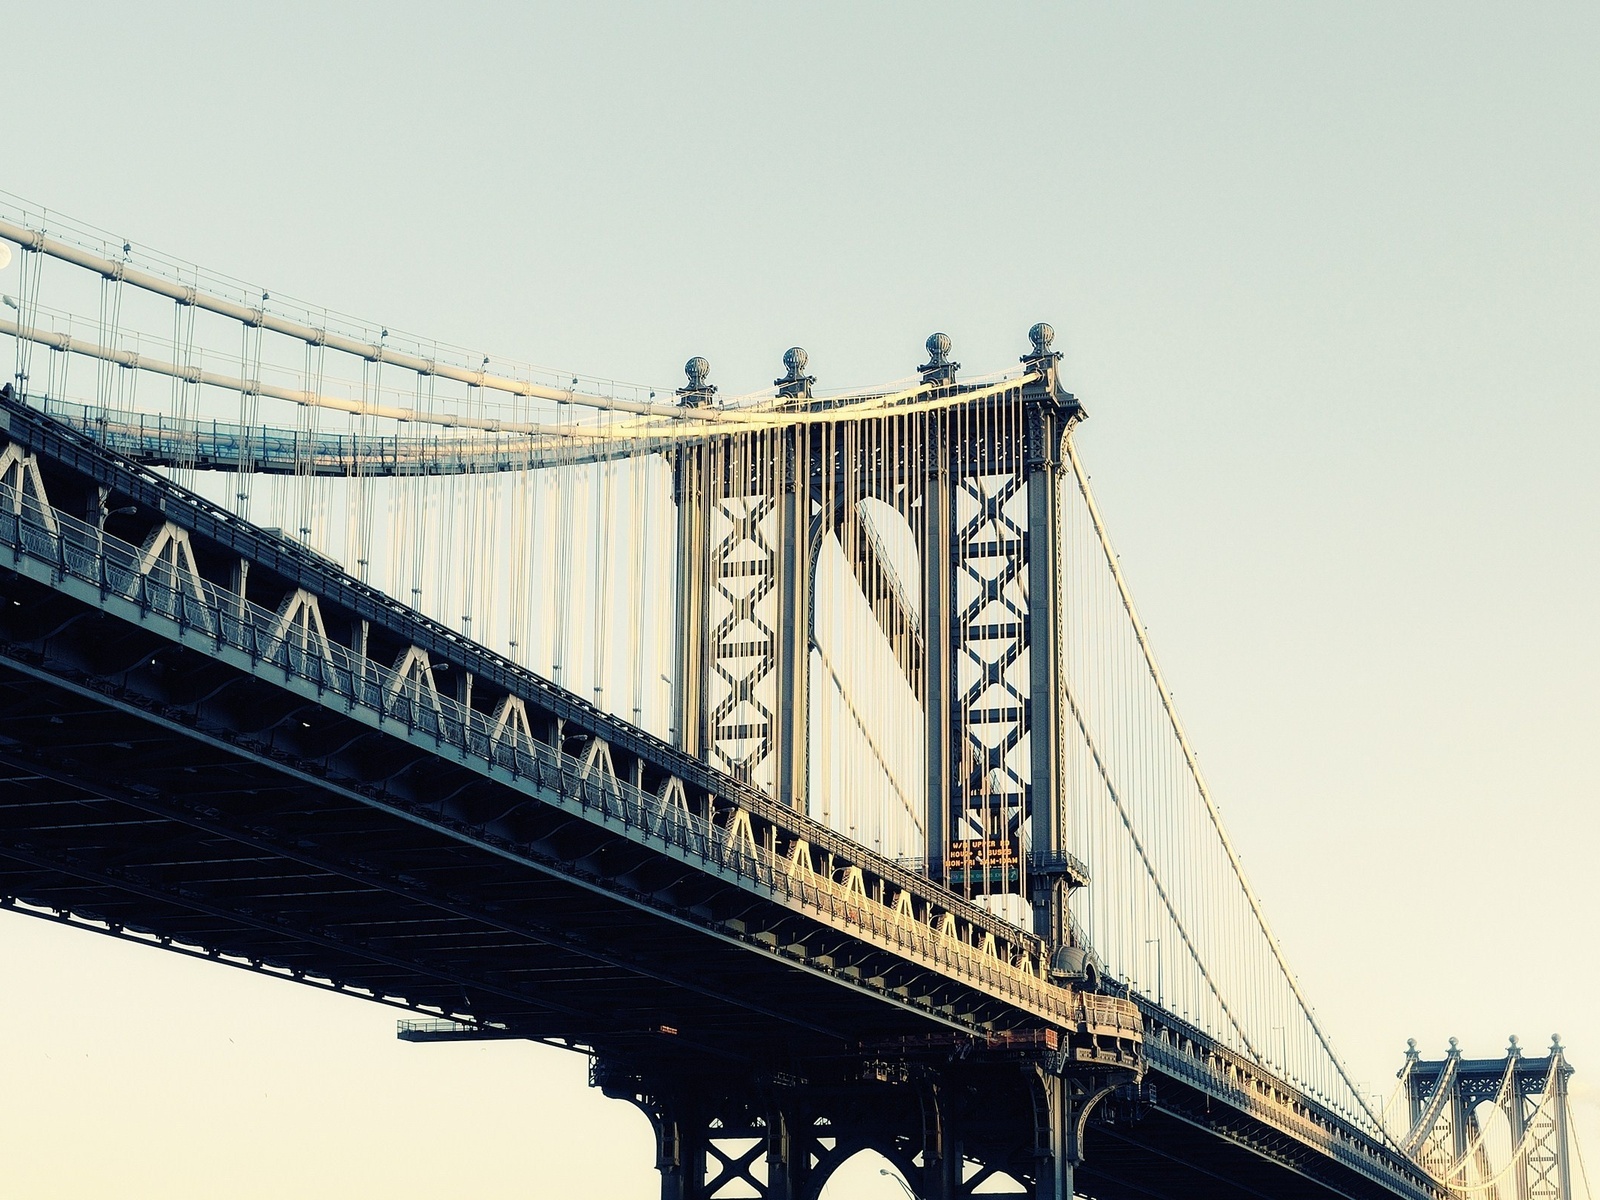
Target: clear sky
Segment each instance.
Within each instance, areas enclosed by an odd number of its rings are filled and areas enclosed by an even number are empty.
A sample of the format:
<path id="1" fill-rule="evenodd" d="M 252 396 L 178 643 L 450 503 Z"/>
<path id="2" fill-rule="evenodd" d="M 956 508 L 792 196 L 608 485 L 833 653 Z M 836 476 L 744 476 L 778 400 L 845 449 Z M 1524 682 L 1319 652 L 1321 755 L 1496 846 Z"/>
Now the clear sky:
<path id="1" fill-rule="evenodd" d="M 783 348 L 802 343 L 823 386 L 909 375 L 936 327 L 973 371 L 1014 362 L 1035 319 L 1055 324 L 1068 382 L 1092 413 L 1078 441 L 1192 739 L 1281 939 L 1359 1080 L 1386 1091 L 1409 1035 L 1437 1055 L 1453 1033 L 1473 1055 L 1498 1055 L 1512 1031 L 1536 1049 L 1558 1031 L 1571 1048 L 1580 1125 L 1600 1171 L 1600 892 L 1600 472 L 1600 9 L 1592 4 L 1457 3 L 918 5 L 4 5 L 0 187 L 208 267 L 401 328 L 577 371 L 676 387 L 684 358 L 703 353 L 724 389 L 747 392 L 777 377 Z M 412 1047 L 393 1040 L 393 1012 L 8 916 L 0 919 L 0 1195 L 149 1197 L 653 1195 L 651 1152 L 643 1118 L 585 1088 L 582 1059 L 528 1046 Z M 898 1194 L 866 1167 L 829 1200 Z"/>

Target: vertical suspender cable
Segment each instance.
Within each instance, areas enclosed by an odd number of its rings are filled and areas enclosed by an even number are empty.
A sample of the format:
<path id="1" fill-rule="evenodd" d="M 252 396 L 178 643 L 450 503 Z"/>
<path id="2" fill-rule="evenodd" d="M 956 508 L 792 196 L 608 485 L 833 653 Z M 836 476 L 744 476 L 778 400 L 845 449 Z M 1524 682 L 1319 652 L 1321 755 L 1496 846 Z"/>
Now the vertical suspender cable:
<path id="1" fill-rule="evenodd" d="M 1120 600 L 1130 622 L 1145 665 L 1156 688 L 1164 714 L 1172 728 L 1212 826 L 1219 839 L 1231 871 L 1243 891 L 1255 921 L 1314 1036 L 1321 1045 L 1338 1076 L 1381 1138 L 1393 1144 L 1388 1132 L 1357 1089 L 1317 1021 L 1266 920 L 1260 902 L 1246 878 L 1239 857 L 1221 821 L 1220 814 L 1204 782 L 1199 766 L 1153 655 L 1127 585 L 1120 568 L 1072 441 L 1067 439 L 1066 448 L 1073 473 L 1111 573 Z"/>

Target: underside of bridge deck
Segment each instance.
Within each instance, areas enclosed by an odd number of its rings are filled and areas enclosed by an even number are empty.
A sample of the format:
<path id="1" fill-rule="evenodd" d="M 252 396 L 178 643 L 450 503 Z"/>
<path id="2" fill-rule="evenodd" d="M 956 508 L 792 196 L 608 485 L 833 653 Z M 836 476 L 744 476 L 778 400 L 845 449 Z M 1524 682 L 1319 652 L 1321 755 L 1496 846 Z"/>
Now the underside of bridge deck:
<path id="1" fill-rule="evenodd" d="M 451 764 L 90 610 L 73 611 L 58 595 L 12 579 L 0 591 L 0 896 L 96 918 L 173 941 L 532 1036 L 591 1046 L 644 1047 L 773 1064 L 838 1052 L 860 1037 L 919 1032 L 933 1026 L 927 1018 L 842 985 L 823 973 L 764 959 L 709 933 L 693 912 L 726 897 L 713 881 L 636 850 L 588 825 L 495 789 Z M 474 810 L 482 826 L 516 825 L 520 845 L 543 848 L 559 871 L 448 829 Z M 652 904 L 641 907 L 582 881 L 622 880 Z"/>

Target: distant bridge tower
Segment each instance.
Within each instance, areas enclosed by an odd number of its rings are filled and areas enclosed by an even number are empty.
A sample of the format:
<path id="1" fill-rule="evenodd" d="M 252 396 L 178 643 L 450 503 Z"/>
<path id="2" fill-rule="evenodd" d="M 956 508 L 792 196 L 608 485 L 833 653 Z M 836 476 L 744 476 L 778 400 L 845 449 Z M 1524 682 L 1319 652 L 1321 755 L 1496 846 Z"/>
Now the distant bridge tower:
<path id="1" fill-rule="evenodd" d="M 1455 1038 L 1450 1038 L 1450 1049 L 1444 1059 L 1424 1062 L 1412 1039 L 1400 1077 L 1409 1103 L 1410 1130 L 1403 1147 L 1437 1178 L 1453 1187 L 1466 1187 L 1489 1200 L 1572 1200 L 1568 1098 L 1568 1080 L 1573 1073 L 1557 1035 L 1546 1056 L 1530 1059 L 1512 1036 L 1504 1059 L 1464 1059 Z M 1503 1118 L 1506 1123 L 1511 1161 L 1504 1171 L 1492 1170 L 1486 1140 L 1488 1121 Z"/>
<path id="2" fill-rule="evenodd" d="M 1033 325 L 1024 378 L 1002 388 L 958 383 L 948 336 L 930 335 L 920 379 L 938 401 L 971 393 L 968 404 L 932 403 L 864 419 L 858 411 L 832 416 L 828 400 L 814 398 L 804 349 L 787 351 L 777 410 L 747 432 L 716 433 L 673 451 L 678 527 L 676 740 L 681 748 L 801 809 L 824 785 L 811 755 L 811 655 L 817 644 L 817 569 L 824 542 L 834 537 L 923 716 L 926 752 L 922 780 L 902 781 L 913 800 L 921 844 L 888 852 L 925 858 L 927 875 L 1013 919 L 1059 947 L 1069 944 L 1066 895 L 1088 877 L 1066 846 L 1062 775 L 1060 495 L 1064 440 L 1085 411 L 1060 385 L 1052 327 Z M 700 408 L 715 402 L 706 359 L 690 358 L 679 404 Z M 895 550 L 914 545 L 916 562 Z"/>

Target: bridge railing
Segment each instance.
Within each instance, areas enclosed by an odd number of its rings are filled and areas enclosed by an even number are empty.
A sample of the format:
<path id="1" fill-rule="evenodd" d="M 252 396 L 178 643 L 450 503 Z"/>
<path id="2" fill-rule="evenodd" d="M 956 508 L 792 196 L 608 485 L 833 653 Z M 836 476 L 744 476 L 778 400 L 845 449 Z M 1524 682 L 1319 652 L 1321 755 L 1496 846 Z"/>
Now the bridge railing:
<path id="1" fill-rule="evenodd" d="M 540 744 L 534 782 L 556 790 L 602 820 L 639 831 L 646 840 L 676 852 L 676 856 L 705 864 L 746 887 L 822 917 L 831 925 L 848 928 L 886 948 L 981 983 L 985 989 L 1069 1025 L 1085 1025 L 1138 1037 L 1141 1027 L 1131 1006 L 1117 999 L 1058 988 L 1041 979 L 1030 964 L 1010 962 L 895 906 L 891 898 L 851 886 L 850 866 L 842 863 L 837 871 L 802 867 L 793 851 L 739 838 L 738 809 L 731 809 L 719 824 L 717 816 L 663 809 L 657 797 L 622 781 L 583 776 L 577 759 Z M 543 773 L 553 767 L 558 780 Z M 831 961 L 814 964 L 831 969 Z"/>
<path id="2" fill-rule="evenodd" d="M 966 923 L 978 945 L 961 939 L 953 916 L 926 898 L 902 904 L 879 876 L 876 895 L 868 895 L 860 867 L 826 852 L 820 869 L 801 833 L 772 829 L 765 845 L 755 840 L 746 806 L 707 792 L 703 811 L 595 768 L 594 762 L 507 725 L 437 689 L 426 657 L 405 657 L 390 668 L 328 637 L 319 618 L 294 611 L 294 593 L 274 612 L 200 576 L 183 530 L 164 523 L 140 547 L 56 509 L 43 509 L 7 488 L 0 509 L 0 540 L 56 575 L 90 585 L 105 600 L 121 601 L 174 624 L 179 640 L 240 652 L 257 672 L 278 670 L 320 698 L 367 710 L 377 726 L 399 725 L 408 737 L 424 734 L 463 761 L 477 760 L 515 785 L 536 787 L 544 800 L 573 810 L 784 904 L 885 948 L 975 983 L 987 992 L 1065 1025 L 1122 1026 L 1135 1036 L 1139 1026 L 1124 1003 L 1053 986 L 1039 976 L 1036 958 L 1003 958 L 993 935 Z M 803 961 L 805 946 L 778 944 L 757 931 L 749 940 Z M 851 967 L 818 957 L 811 966 L 850 973 Z"/>
<path id="3" fill-rule="evenodd" d="M 1367 1177 L 1417 1197 L 1441 1198 L 1449 1191 L 1391 1143 L 1382 1142 L 1292 1084 L 1144 999 L 1139 1000 L 1143 1023 L 1143 1053 L 1148 1066 L 1180 1080 L 1324 1152 Z"/>

